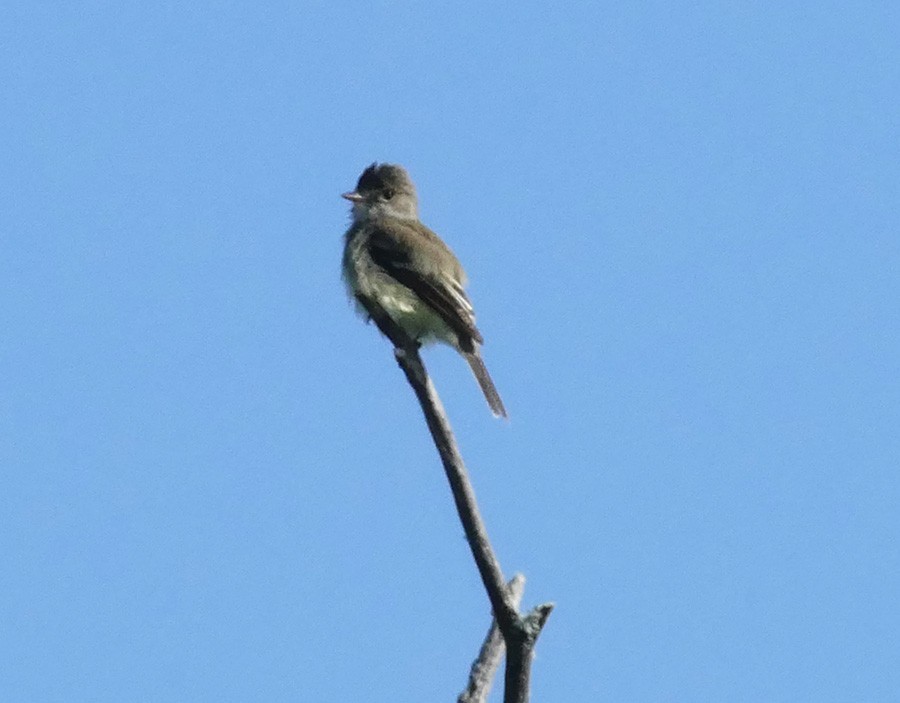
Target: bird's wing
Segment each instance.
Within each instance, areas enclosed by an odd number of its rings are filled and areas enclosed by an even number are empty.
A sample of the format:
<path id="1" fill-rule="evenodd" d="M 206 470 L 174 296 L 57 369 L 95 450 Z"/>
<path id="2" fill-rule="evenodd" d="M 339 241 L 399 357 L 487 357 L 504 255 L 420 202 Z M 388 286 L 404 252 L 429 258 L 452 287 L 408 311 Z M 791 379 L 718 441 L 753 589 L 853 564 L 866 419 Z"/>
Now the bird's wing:
<path id="1" fill-rule="evenodd" d="M 469 340 L 480 343 L 484 340 L 476 326 L 473 308 L 459 279 L 424 263 L 430 259 L 451 256 L 457 273 L 461 277 L 461 269 L 449 249 L 429 230 L 420 225 L 416 227 L 386 226 L 375 226 L 368 239 L 368 249 L 372 260 L 390 276 L 411 290 L 423 301 L 431 307 L 458 336 L 462 346 L 467 347 Z"/>

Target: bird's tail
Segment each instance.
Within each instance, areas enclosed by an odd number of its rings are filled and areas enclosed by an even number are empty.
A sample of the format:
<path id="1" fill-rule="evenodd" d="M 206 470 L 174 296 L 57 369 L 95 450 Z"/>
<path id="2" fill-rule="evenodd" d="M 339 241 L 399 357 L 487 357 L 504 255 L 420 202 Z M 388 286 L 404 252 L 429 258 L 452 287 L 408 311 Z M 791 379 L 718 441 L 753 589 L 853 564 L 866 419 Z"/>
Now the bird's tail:
<path id="1" fill-rule="evenodd" d="M 473 352 L 463 352 L 463 355 L 467 361 L 490 407 L 491 411 L 495 417 L 508 418 L 507 412 L 499 394 L 477 349 Z"/>

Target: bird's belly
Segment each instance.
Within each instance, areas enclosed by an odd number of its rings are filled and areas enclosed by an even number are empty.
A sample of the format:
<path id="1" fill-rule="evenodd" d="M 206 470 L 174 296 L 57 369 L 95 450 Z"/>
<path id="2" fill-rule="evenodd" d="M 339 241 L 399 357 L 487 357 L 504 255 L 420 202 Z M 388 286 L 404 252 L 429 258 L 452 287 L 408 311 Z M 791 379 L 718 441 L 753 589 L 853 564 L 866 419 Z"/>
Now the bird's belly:
<path id="1" fill-rule="evenodd" d="M 344 279 L 349 294 L 354 300 L 358 294 L 376 303 L 412 338 L 424 344 L 441 341 L 457 347 L 457 336 L 434 310 L 420 299 L 414 292 L 391 277 L 374 265 L 362 247 L 361 240 L 350 240 L 345 254 Z M 367 317 L 367 311 L 356 301 L 359 313 Z"/>
<path id="2" fill-rule="evenodd" d="M 416 296 L 411 290 L 400 284 L 393 283 L 381 287 L 376 296 L 379 303 L 388 315 L 410 336 L 420 342 L 427 343 L 438 341 L 442 341 L 455 346 L 457 337 L 433 309 Z"/>

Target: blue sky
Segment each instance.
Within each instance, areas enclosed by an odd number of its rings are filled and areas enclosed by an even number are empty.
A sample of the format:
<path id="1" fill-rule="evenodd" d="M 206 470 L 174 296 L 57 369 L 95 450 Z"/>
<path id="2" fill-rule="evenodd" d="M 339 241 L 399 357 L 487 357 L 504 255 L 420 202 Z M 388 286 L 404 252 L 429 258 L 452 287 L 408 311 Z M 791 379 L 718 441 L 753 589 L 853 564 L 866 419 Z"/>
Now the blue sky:
<path id="1" fill-rule="evenodd" d="M 348 205 L 338 197 L 372 160 L 405 163 L 419 187 L 422 218 L 451 244 L 468 269 L 490 369 L 511 413 L 509 423 L 493 421 L 464 363 L 446 348 L 425 354 L 460 440 L 502 566 L 528 575 L 525 604 L 556 601 L 534 664 L 534 701 L 894 701 L 900 688 L 900 476 L 900 213 L 900 12 L 891 4 L 847 3 L 519 3 L 515 8 L 469 3 L 98 3 L 12 3 L 0 10 L 0 199 L 0 554 L 1 699 L 11 701 L 454 701 L 488 622 L 489 610 L 424 423 L 384 340 L 352 315 L 337 274 Z"/>

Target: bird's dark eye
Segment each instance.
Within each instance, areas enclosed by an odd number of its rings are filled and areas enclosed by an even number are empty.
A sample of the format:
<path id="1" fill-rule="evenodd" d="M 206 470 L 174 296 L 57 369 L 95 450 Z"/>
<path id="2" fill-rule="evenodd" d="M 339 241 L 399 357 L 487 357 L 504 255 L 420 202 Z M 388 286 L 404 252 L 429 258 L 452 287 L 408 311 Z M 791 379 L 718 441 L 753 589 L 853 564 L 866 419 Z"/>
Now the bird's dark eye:
<path id="1" fill-rule="evenodd" d="M 394 192 L 392 189 L 388 188 L 383 191 L 383 196 L 385 200 L 390 200 L 394 196 Z"/>

